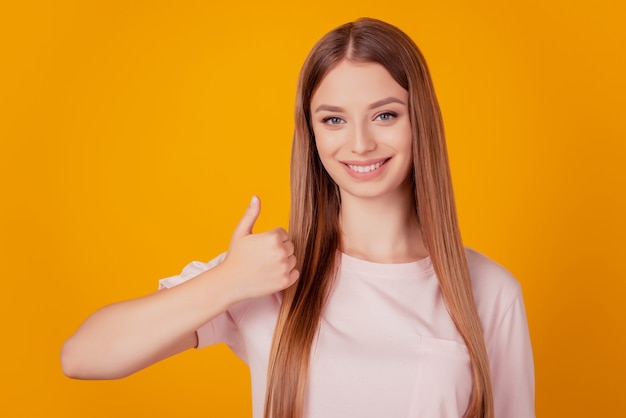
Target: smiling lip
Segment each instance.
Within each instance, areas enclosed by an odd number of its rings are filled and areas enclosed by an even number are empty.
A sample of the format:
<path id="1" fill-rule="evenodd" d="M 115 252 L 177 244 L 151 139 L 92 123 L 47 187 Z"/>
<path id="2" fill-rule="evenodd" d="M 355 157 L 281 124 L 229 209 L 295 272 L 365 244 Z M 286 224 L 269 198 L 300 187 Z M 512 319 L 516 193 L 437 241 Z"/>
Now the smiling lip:
<path id="1" fill-rule="evenodd" d="M 386 165 L 390 158 L 383 158 L 381 159 L 373 159 L 361 161 L 353 160 L 345 161 L 341 161 L 349 175 L 350 175 L 354 178 L 362 180 L 367 180 L 375 178 L 382 174 Z"/>

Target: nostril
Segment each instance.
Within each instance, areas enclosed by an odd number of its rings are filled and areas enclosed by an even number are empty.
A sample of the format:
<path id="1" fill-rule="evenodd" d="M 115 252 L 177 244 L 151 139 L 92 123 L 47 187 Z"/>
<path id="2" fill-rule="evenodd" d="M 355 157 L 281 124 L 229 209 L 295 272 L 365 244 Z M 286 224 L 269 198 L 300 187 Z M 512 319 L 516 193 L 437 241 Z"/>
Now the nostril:
<path id="1" fill-rule="evenodd" d="M 372 151 L 376 149 L 376 145 L 375 141 L 370 141 L 356 140 L 353 145 L 352 150 L 355 153 L 363 153 Z"/>

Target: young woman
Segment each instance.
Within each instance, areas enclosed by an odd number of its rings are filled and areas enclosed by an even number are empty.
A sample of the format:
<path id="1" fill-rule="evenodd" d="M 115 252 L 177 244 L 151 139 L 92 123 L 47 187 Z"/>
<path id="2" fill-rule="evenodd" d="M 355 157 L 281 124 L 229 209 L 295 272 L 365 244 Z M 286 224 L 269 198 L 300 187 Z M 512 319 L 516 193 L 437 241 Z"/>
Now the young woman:
<path id="1" fill-rule="evenodd" d="M 400 30 L 379 20 L 361 19 L 332 30 L 313 47 L 301 71 L 297 94 L 291 180 L 292 189 L 289 233 L 280 229 L 253 235 L 252 228 L 260 212 L 260 201 L 255 196 L 234 233 L 228 251 L 208 263 L 192 263 L 179 275 L 160 281 L 163 290 L 142 298 L 110 305 L 91 315 L 62 348 L 62 362 L 65 373 L 74 378 L 121 378 L 180 351 L 224 341 L 251 367 L 254 417 L 279 418 L 306 417 L 534 417 L 533 360 L 520 286 L 506 270 L 475 251 L 463 247 L 458 228 L 441 116 L 425 61 L 412 40 Z"/>

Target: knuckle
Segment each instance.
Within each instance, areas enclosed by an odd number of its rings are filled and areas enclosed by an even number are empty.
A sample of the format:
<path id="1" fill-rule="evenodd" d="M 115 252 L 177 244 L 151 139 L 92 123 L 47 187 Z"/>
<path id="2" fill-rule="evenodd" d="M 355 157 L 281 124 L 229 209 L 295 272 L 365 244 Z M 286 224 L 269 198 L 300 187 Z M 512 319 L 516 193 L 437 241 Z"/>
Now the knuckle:
<path id="1" fill-rule="evenodd" d="M 277 265 L 281 265 L 285 258 L 283 253 L 281 249 L 276 247 L 275 247 L 270 250 L 269 255 L 269 259 L 274 265 L 279 264 Z"/>
<path id="2" fill-rule="evenodd" d="M 277 244 L 282 245 L 284 241 L 284 238 L 282 234 L 280 233 L 276 233 L 274 236 Z"/>

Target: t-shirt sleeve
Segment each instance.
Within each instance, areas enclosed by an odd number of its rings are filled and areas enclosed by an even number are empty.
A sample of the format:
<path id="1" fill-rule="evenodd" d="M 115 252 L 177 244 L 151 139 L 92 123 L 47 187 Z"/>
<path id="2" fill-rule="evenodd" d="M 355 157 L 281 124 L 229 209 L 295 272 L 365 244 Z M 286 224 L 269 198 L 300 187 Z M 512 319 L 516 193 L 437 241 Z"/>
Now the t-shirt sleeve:
<path id="1" fill-rule="evenodd" d="M 495 412 L 495 416 L 499 418 L 535 418 L 534 403 L 535 386 L 533 357 L 525 309 L 522 296 L 521 289 L 518 284 L 515 297 L 487 339 L 487 348 L 490 355 Z"/>
<path id="2" fill-rule="evenodd" d="M 235 318 L 231 312 L 227 310 L 196 330 L 198 338 L 198 348 L 222 342 L 227 343 L 235 353 L 241 357 L 245 357 L 243 350 L 243 346 Z M 201 273 L 215 267 L 225 260 L 226 253 L 223 253 L 206 263 L 197 261 L 192 262 L 185 267 L 179 275 L 169 277 L 159 280 L 159 289 L 171 288 L 195 277 Z"/>

